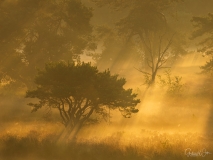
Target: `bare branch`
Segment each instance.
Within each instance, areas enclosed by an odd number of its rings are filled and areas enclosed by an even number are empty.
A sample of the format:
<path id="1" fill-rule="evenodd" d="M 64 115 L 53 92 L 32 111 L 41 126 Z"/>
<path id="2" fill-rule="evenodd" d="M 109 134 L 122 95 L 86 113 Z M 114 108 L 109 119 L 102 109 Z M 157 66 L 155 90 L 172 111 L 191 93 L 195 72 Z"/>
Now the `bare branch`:
<path id="1" fill-rule="evenodd" d="M 140 36 L 142 41 L 143 41 L 144 46 L 146 47 L 150 54 L 152 52 L 151 49 L 151 47 L 150 49 L 146 42 L 143 36 L 144 35 L 139 34 L 139 36 Z"/>
<path id="2" fill-rule="evenodd" d="M 58 108 L 59 112 L 62 119 L 62 123 L 66 126 L 67 125 L 67 121 L 64 116 L 63 113 L 62 109 L 59 107 Z"/>
<path id="3" fill-rule="evenodd" d="M 160 36 L 159 48 L 158 55 L 158 60 L 160 57 L 161 50 L 162 38 L 164 36 Z"/>
<path id="4" fill-rule="evenodd" d="M 167 59 L 160 61 L 161 64 L 158 66 L 159 68 L 163 66 L 167 61 Z"/>
<path id="5" fill-rule="evenodd" d="M 144 74 L 152 75 L 150 73 L 143 71 L 134 67 L 135 69 Z"/>
<path id="6" fill-rule="evenodd" d="M 170 67 L 159 67 L 159 69 L 168 68 L 172 68 Z"/>
<path id="7" fill-rule="evenodd" d="M 150 67 L 152 69 L 153 68 L 150 64 L 148 60 L 147 63 L 148 67 Z"/>
<path id="8" fill-rule="evenodd" d="M 65 98 L 65 101 L 68 103 L 69 107 L 68 112 L 69 116 L 72 110 L 72 105 L 73 103 L 71 99 L 69 98 Z"/>
<path id="9" fill-rule="evenodd" d="M 63 101 L 63 99 L 60 99 L 62 106 L 61 104 L 62 108 L 60 108 L 64 115 L 67 120 L 67 121 L 71 118 L 69 117 L 68 116 L 68 115 L 65 109 L 65 105 Z"/>
<path id="10" fill-rule="evenodd" d="M 84 114 L 84 118 L 81 119 L 81 122 L 83 122 L 87 120 L 93 112 L 95 107 L 91 107 L 91 109 L 85 116 Z"/>
<path id="11" fill-rule="evenodd" d="M 173 34 L 168 43 L 164 50 L 161 54 L 160 58 L 161 60 L 171 45 L 172 44 L 172 40 L 174 36 L 174 34 Z"/>

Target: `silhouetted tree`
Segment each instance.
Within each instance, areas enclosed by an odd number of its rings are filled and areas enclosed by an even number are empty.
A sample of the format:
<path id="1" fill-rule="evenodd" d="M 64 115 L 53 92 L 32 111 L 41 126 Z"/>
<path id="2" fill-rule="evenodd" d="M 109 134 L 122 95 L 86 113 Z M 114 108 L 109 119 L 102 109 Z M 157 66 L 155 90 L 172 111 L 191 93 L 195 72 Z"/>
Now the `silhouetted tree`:
<path id="1" fill-rule="evenodd" d="M 137 95 L 132 93 L 132 89 L 124 89 L 123 87 L 126 82 L 124 78 L 118 78 L 118 75 L 111 75 L 109 70 L 103 72 L 99 72 L 96 67 L 92 67 L 90 63 L 80 63 L 76 65 L 73 63 L 66 63 L 60 62 L 58 63 L 51 63 L 47 64 L 44 70 L 40 70 L 35 78 L 35 82 L 37 86 L 36 90 L 31 90 L 27 91 L 26 96 L 28 98 L 38 98 L 40 102 L 36 103 L 30 103 L 29 105 L 33 107 L 32 111 L 36 111 L 41 107 L 46 105 L 53 108 L 58 109 L 63 123 L 66 127 L 65 132 L 61 135 L 61 140 L 63 140 L 71 136 L 71 137 L 75 136 L 84 123 L 89 120 L 90 116 L 95 112 L 102 115 L 106 115 L 104 108 L 106 105 L 112 109 L 119 109 L 123 116 L 130 119 L 131 114 L 139 111 L 135 107 L 140 101 L 139 99 L 135 99 Z"/>
<path id="2" fill-rule="evenodd" d="M 172 58 L 176 56 L 176 54 L 180 54 L 179 51 L 183 51 L 180 46 L 183 45 L 173 38 L 175 33 L 169 26 L 165 14 L 162 12 L 173 4 L 173 2 L 177 2 L 180 0 L 143 0 L 145 1 L 137 0 L 130 1 L 128 0 L 121 1 L 115 0 L 116 1 L 111 0 L 107 1 L 99 0 L 91 0 L 99 6 L 103 6 L 108 5 L 112 8 L 118 10 L 126 11 L 127 13 L 125 17 L 120 20 L 116 23 L 116 30 L 118 35 L 121 39 L 115 39 L 106 45 L 103 53 L 105 55 L 108 47 L 112 47 L 113 43 L 118 44 L 123 48 L 118 52 L 121 52 L 120 59 L 125 57 L 123 53 L 131 55 L 131 51 L 135 51 L 135 49 L 130 47 L 130 45 L 138 49 L 140 56 L 136 56 L 140 61 L 142 65 L 137 68 L 140 72 L 151 77 L 150 79 L 150 83 L 154 83 L 158 70 L 162 68 L 168 68 L 168 66 L 165 66 L 167 60 Z M 115 40 L 119 41 L 121 43 L 114 43 Z M 173 47 L 172 44 L 175 40 L 175 44 Z M 103 55 L 102 58 L 105 56 Z"/>
<path id="3" fill-rule="evenodd" d="M 74 59 L 86 49 L 93 49 L 96 47 L 92 42 L 92 27 L 90 24 L 90 20 L 92 16 L 92 11 L 83 5 L 80 1 L 74 0 L 17 0 L 15 1 L 1 1 L 0 4 L 0 45 L 0 53 L 1 57 L 0 62 L 0 73 L 8 75 L 14 79 L 23 81 L 26 83 L 30 82 L 30 78 L 36 73 L 36 67 L 41 67 L 47 62 L 59 60 L 63 60 Z"/>
<path id="4" fill-rule="evenodd" d="M 195 30 L 194 32 L 193 30 L 192 37 L 190 38 L 194 39 L 200 37 L 201 37 L 204 39 L 198 44 L 202 47 L 198 49 L 198 52 L 201 52 L 203 55 L 204 56 L 206 55 L 210 57 L 209 59 L 211 60 L 207 61 L 205 65 L 200 68 L 202 68 L 204 72 L 213 73 L 213 33 L 213 14 L 209 13 L 208 16 L 204 17 L 193 17 L 192 20 Z"/>
<path id="5" fill-rule="evenodd" d="M 107 0 L 90 0 L 95 3 L 99 6 L 101 7 L 104 6 L 108 5 L 114 9 L 116 10 L 120 10 L 124 8 L 126 9 L 127 8 L 133 9 L 134 8 L 137 6 L 139 6 L 144 3 L 148 3 L 152 4 L 156 6 L 160 9 L 165 9 L 169 7 L 173 2 L 180 2 L 185 0 L 142 0 L 144 1 L 138 0 L 109 0 L 105 1 Z"/>
<path id="6" fill-rule="evenodd" d="M 138 70 L 143 73 L 150 76 L 150 84 L 154 83 L 157 73 L 159 69 L 164 68 L 168 58 L 172 56 L 171 52 L 169 52 L 173 40 L 173 36 L 169 27 L 165 16 L 163 13 L 163 9 L 168 5 L 170 1 L 159 1 L 163 3 L 159 3 L 158 1 L 152 1 L 146 0 L 148 1 L 138 2 L 138 5 L 131 9 L 127 17 L 120 20 L 117 24 L 119 31 L 119 33 L 131 38 L 140 50 L 141 54 L 141 62 L 142 66 Z"/>

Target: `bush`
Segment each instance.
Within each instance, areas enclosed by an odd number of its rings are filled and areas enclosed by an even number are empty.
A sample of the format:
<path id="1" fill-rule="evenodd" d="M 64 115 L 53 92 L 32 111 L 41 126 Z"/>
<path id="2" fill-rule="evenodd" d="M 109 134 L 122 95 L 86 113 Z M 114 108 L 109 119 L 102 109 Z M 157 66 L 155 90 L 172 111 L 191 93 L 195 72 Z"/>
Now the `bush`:
<path id="1" fill-rule="evenodd" d="M 159 79 L 158 83 L 159 83 L 161 87 L 166 88 L 166 90 L 167 94 L 172 95 L 181 95 L 183 92 L 185 88 L 185 84 L 182 83 L 182 77 L 178 76 L 172 76 L 171 74 L 171 70 L 166 70 L 164 75 L 165 75 L 164 79 L 161 75 L 158 75 L 158 79 Z"/>

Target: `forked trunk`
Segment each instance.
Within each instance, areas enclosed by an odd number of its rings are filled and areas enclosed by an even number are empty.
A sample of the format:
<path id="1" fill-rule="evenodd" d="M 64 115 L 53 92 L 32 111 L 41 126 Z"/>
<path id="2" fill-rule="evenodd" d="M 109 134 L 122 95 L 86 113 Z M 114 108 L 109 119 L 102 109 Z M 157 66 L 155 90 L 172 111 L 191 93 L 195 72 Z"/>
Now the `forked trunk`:
<path id="1" fill-rule="evenodd" d="M 151 85 L 153 85 L 155 83 L 156 73 L 155 71 L 154 73 L 152 73 L 151 81 Z"/>
<path id="2" fill-rule="evenodd" d="M 75 140 L 76 136 L 78 133 L 82 125 L 82 124 L 79 123 L 74 126 L 69 125 L 64 129 L 59 138 L 57 142 L 58 143 L 62 143 L 73 142 Z"/>
<path id="3" fill-rule="evenodd" d="M 78 123 L 80 124 L 78 124 L 74 127 L 72 131 L 68 136 L 68 140 L 69 142 L 73 142 L 75 140 L 78 133 L 82 126 L 82 124 Z"/>

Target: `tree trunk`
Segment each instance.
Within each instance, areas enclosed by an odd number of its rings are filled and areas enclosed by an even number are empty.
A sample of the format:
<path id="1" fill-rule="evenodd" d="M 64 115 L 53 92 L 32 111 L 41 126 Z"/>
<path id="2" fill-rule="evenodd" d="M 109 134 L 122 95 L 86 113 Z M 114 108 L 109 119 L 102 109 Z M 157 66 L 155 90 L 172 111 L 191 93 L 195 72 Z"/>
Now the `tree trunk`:
<path id="1" fill-rule="evenodd" d="M 62 143 L 73 142 L 75 140 L 76 136 L 80 129 L 82 125 L 83 124 L 79 123 L 75 125 L 73 126 L 72 127 L 69 123 L 68 125 L 63 131 L 60 136 L 58 140 L 57 139 L 57 143 Z"/>
<path id="2" fill-rule="evenodd" d="M 80 118 L 82 115 L 79 116 L 78 114 L 79 117 L 77 117 L 77 122 L 73 124 L 74 123 L 70 123 L 73 121 L 70 120 L 66 127 L 60 136 L 57 142 L 58 143 L 71 142 L 75 140 L 77 134 L 81 128 L 83 124 L 90 116 L 93 112 L 95 107 L 94 108 L 90 108 L 92 109 L 85 115 L 84 114 L 84 118 L 80 119 Z"/>
<path id="3" fill-rule="evenodd" d="M 72 132 L 73 129 L 74 128 L 69 125 L 65 128 L 64 129 L 60 135 L 57 141 L 57 143 L 63 143 L 67 142 L 67 139 L 71 132 Z"/>
<path id="4" fill-rule="evenodd" d="M 156 73 L 157 72 L 153 72 L 152 74 L 151 85 L 155 83 Z"/>
<path id="5" fill-rule="evenodd" d="M 76 125 L 75 126 L 71 132 L 68 136 L 68 140 L 69 142 L 73 142 L 76 138 L 76 136 L 81 128 L 83 126 L 81 125 L 83 124 L 79 123 Z"/>

